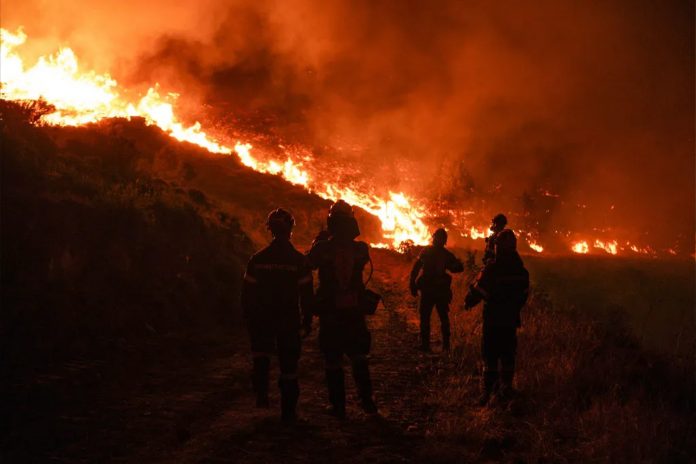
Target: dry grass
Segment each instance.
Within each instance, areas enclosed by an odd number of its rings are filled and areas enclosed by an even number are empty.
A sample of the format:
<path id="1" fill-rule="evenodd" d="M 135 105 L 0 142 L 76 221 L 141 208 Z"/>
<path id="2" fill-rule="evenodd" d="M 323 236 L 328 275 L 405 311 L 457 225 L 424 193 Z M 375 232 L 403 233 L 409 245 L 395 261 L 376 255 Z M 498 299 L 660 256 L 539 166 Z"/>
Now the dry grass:
<path id="1" fill-rule="evenodd" d="M 435 412 L 428 433 L 434 438 L 436 454 L 446 461 L 459 455 L 474 459 L 490 459 L 517 462 L 693 462 L 696 445 L 693 396 L 693 365 L 680 365 L 674 360 L 645 352 L 628 332 L 620 317 L 597 321 L 573 312 L 558 310 L 543 292 L 536 290 L 524 313 L 524 326 L 519 333 L 518 366 L 515 380 L 518 396 L 511 404 L 480 408 L 475 405 L 479 380 L 478 370 L 480 330 L 479 313 L 456 314 L 454 323 L 456 339 L 461 341 L 452 354 L 454 369 L 441 371 L 432 381 L 430 402 Z"/>
<path id="2" fill-rule="evenodd" d="M 15 361 L 26 364 L 27 349 L 53 354 L 62 345 L 101 341 L 106 333 L 150 335 L 200 325 L 207 329 L 218 326 L 234 312 L 244 258 L 250 253 L 249 231 L 281 197 L 291 205 L 305 205 L 299 217 L 306 230 L 298 230 L 298 239 L 311 240 L 319 216 L 325 215 L 325 203 L 275 181 L 260 183 L 258 175 L 235 176 L 237 167 L 228 159 L 211 159 L 199 151 L 173 143 L 148 127 L 110 122 L 94 128 L 64 129 L 42 128 L 29 124 L 42 109 L 3 104 L 2 108 L 3 168 L 2 275 L 3 297 L 2 348 L 19 347 Z M 516 385 L 520 396 L 507 407 L 478 408 L 475 404 L 479 380 L 480 311 L 460 313 L 461 301 L 453 303 L 454 350 L 448 360 L 435 367 L 424 394 L 430 417 L 422 461 L 595 462 L 693 462 L 695 454 L 693 359 L 683 360 L 647 352 L 637 342 L 618 313 L 583 313 L 563 307 L 537 288 L 523 316 L 524 326 L 520 332 Z M 395 288 L 405 281 L 410 261 L 403 257 L 391 257 L 389 271 Z M 693 294 L 682 297 L 693 303 Z"/>

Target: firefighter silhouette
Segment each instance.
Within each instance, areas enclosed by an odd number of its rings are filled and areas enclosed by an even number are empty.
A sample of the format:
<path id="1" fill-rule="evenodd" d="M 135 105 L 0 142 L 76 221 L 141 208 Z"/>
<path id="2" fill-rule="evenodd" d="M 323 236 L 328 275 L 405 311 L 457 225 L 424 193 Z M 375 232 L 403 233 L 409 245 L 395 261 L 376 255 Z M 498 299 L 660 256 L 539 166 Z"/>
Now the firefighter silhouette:
<path id="1" fill-rule="evenodd" d="M 366 413 L 373 414 L 378 411 L 374 402 L 368 360 L 371 344 L 371 337 L 360 302 L 365 289 L 363 281 L 363 270 L 370 261 L 369 248 L 365 242 L 354 240 L 359 236 L 360 231 L 351 206 L 340 199 L 331 206 L 327 221 L 327 231 L 319 235 L 313 244 L 308 256 L 310 266 L 318 271 L 319 286 L 317 291 L 315 312 L 318 314 L 320 323 L 319 342 L 321 351 L 325 359 L 325 370 L 331 413 L 337 417 L 344 418 L 346 409 L 344 372 L 342 366 L 344 354 L 351 360 L 352 371 L 360 399 L 360 405 Z"/>
<path id="2" fill-rule="evenodd" d="M 517 330 L 521 325 L 520 312 L 527 300 L 529 287 L 529 275 L 516 249 L 516 238 L 512 230 L 504 229 L 498 233 L 495 243 L 495 255 L 481 271 L 465 298 L 465 309 L 471 309 L 482 300 L 484 301 L 483 316 L 482 355 L 484 367 L 482 391 L 480 405 L 486 405 L 496 390 L 503 399 L 509 398 L 512 391 L 517 343 Z"/>
<path id="3" fill-rule="evenodd" d="M 433 307 L 436 307 L 441 324 L 442 344 L 443 351 L 448 351 L 450 347 L 450 334 L 449 305 L 452 299 L 451 283 L 452 279 L 450 273 L 458 273 L 463 272 L 464 268 L 462 263 L 455 255 L 445 248 L 447 240 L 447 232 L 441 228 L 435 231 L 432 236 L 432 245 L 425 248 L 413 265 L 410 276 L 410 291 L 413 296 L 417 296 L 420 290 L 420 302 L 419 306 L 420 320 L 420 336 L 421 340 L 420 349 L 426 352 L 430 351 L 430 323 Z"/>
<path id="4" fill-rule="evenodd" d="M 508 222 L 506 216 L 500 213 L 492 218 L 492 222 L 490 227 L 491 235 L 485 239 L 486 245 L 483 258 L 482 259 L 484 265 L 493 260 L 495 256 L 495 243 L 499 233 L 504 229 Z"/>
<path id="5" fill-rule="evenodd" d="M 253 371 L 252 378 L 257 407 L 269 407 L 268 394 L 271 354 L 277 354 L 280 369 L 279 386 L 281 394 L 281 417 L 285 423 L 295 422 L 299 389 L 297 370 L 301 346 L 301 329 L 308 333 L 311 329 L 311 304 L 313 297 L 312 275 L 305 256 L 294 248 L 290 240 L 294 219 L 289 212 L 279 208 L 268 214 L 267 227 L 274 238 L 269 245 L 251 257 L 245 272 L 241 301 L 250 336 L 253 361 Z"/>

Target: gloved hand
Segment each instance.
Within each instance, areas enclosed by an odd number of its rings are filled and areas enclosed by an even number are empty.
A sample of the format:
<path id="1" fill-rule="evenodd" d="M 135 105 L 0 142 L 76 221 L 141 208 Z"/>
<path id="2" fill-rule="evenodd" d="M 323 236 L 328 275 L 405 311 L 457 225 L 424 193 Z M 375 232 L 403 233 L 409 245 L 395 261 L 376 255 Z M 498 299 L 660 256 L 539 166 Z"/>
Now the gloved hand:
<path id="1" fill-rule="evenodd" d="M 319 241 L 328 240 L 330 237 L 330 235 L 328 231 L 326 230 L 321 230 L 317 235 L 314 240 L 314 244 L 315 243 Z"/>
<path id="2" fill-rule="evenodd" d="M 469 310 L 473 308 L 478 302 L 476 298 L 472 293 L 468 293 L 465 298 L 465 301 L 464 310 L 468 311 Z"/>

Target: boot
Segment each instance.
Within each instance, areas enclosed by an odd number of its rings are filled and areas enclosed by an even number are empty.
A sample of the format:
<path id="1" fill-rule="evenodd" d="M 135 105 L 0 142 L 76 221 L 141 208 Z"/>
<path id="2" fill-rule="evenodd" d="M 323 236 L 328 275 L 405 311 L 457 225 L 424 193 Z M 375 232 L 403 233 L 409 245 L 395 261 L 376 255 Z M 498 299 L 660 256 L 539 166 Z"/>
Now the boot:
<path id="1" fill-rule="evenodd" d="M 268 393 L 269 385 L 269 380 L 270 358 L 265 356 L 259 356 L 253 358 L 253 367 L 252 380 L 254 392 L 256 393 L 256 408 L 267 408 L 269 405 Z"/>
<path id="2" fill-rule="evenodd" d="M 498 380 L 498 372 L 491 370 L 484 370 L 483 374 L 482 391 L 481 395 L 478 402 L 480 406 L 486 406 L 490 400 L 492 394 L 496 384 Z"/>
<path id="3" fill-rule="evenodd" d="M 451 328 L 449 319 L 448 310 L 439 310 L 441 321 L 442 347 L 442 352 L 450 352 L 450 346 Z"/>
<path id="4" fill-rule="evenodd" d="M 335 416 L 341 419 L 345 418 L 345 385 L 344 372 L 342 368 L 337 369 L 326 369 L 326 378 L 329 395 L 329 399 L 331 406 L 330 413 Z"/>
<path id="5" fill-rule="evenodd" d="M 514 367 L 511 368 L 506 366 L 501 370 L 500 379 L 500 390 L 499 394 L 503 399 L 508 400 L 510 399 L 514 392 L 513 387 Z"/>
<path id="6" fill-rule="evenodd" d="M 427 353 L 431 351 L 430 348 L 430 322 L 429 317 L 426 319 L 425 314 L 421 309 L 420 322 L 420 339 L 421 343 L 419 349 L 419 350 Z"/>
<path id="7" fill-rule="evenodd" d="M 361 407 L 366 414 L 377 414 L 377 407 L 373 400 L 372 382 L 370 377 L 368 361 L 367 359 L 360 359 L 353 362 L 352 371 L 361 402 Z"/>
<path id="8" fill-rule="evenodd" d="M 419 349 L 421 351 L 427 353 L 431 352 L 430 345 L 430 335 L 429 331 L 424 331 L 421 327 L 421 336 L 420 334 L 421 343 Z"/>
<path id="9" fill-rule="evenodd" d="M 442 346 L 442 351 L 445 352 L 449 352 L 450 350 L 450 336 L 448 335 L 443 335 Z"/>
<path id="10" fill-rule="evenodd" d="M 299 396 L 299 385 L 296 377 L 292 378 L 285 378 L 281 377 L 279 381 L 279 385 L 281 393 L 281 418 L 283 423 L 287 424 L 291 424 L 295 422 L 297 418 L 296 413 L 296 408 Z"/>

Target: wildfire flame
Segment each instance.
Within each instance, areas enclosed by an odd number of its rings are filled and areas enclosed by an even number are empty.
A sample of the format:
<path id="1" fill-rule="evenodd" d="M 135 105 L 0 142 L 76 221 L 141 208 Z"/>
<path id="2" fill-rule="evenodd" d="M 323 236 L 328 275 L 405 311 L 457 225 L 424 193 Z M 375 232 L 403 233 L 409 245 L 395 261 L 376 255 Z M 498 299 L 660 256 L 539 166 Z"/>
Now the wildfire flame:
<path id="1" fill-rule="evenodd" d="M 430 235 L 429 230 L 422 220 L 424 213 L 423 208 L 412 204 L 413 200 L 402 193 L 389 192 L 387 199 L 376 195 L 364 193 L 349 187 L 343 187 L 336 184 L 313 179 L 307 171 L 302 169 L 302 165 L 289 158 L 283 162 L 276 160 L 261 161 L 251 155 L 252 145 L 245 143 L 236 143 L 234 150 L 243 164 L 257 171 L 280 175 L 291 183 L 302 186 L 322 197 L 334 201 L 341 199 L 359 207 L 380 219 L 384 238 L 389 240 L 392 247 L 397 247 L 400 243 L 409 240 L 418 245 L 423 245 L 428 243 Z M 372 246 L 385 247 L 385 243 L 376 243 Z"/>
<path id="2" fill-rule="evenodd" d="M 116 81 L 108 74 L 81 70 L 74 52 L 69 48 L 63 48 L 53 55 L 40 57 L 33 66 L 27 67 L 16 49 L 28 40 L 21 27 L 15 34 L 0 28 L 0 98 L 8 100 L 44 100 L 54 107 L 54 111 L 41 117 L 43 122 L 52 125 L 75 126 L 98 121 L 105 118 L 119 118 L 142 117 L 148 124 L 157 126 L 174 138 L 200 146 L 213 153 L 236 155 L 241 163 L 257 171 L 277 175 L 322 197 L 333 201 L 343 199 L 380 218 L 384 240 L 372 246 L 397 248 L 403 241 L 410 241 L 417 245 L 428 244 L 431 232 L 425 222 L 439 213 L 401 192 L 387 191 L 379 194 L 368 187 L 336 182 L 335 179 L 319 178 L 310 168 L 313 158 L 311 154 L 300 156 L 287 152 L 280 158 L 255 150 L 260 156 L 252 155 L 252 145 L 238 140 L 232 148 L 206 134 L 198 122 L 188 126 L 181 122 L 175 111 L 175 105 L 179 95 L 175 93 L 161 93 L 157 84 L 137 99 L 123 96 Z M 651 247 L 640 247 L 629 242 L 620 248 L 616 240 L 600 239 L 590 240 L 584 239 L 571 243 L 570 248 L 573 253 L 587 254 L 591 251 L 588 243 L 594 243 L 594 247 L 612 255 L 625 251 L 652 256 L 656 254 Z M 474 240 L 485 238 L 492 233 L 485 227 L 477 227 L 465 222 L 460 225 L 464 230 L 469 226 L 469 237 Z M 517 232 L 526 239 L 529 248 L 540 254 L 544 249 L 530 234 Z M 455 215 L 465 216 L 473 212 L 453 211 Z M 668 248 L 665 253 L 678 254 L 673 248 Z M 547 191 L 543 195 L 558 197 Z"/>
<path id="3" fill-rule="evenodd" d="M 470 229 L 470 237 L 475 240 L 484 238 L 485 239 L 491 233 L 490 230 L 482 229 L 476 229 L 478 228 L 472 226 Z"/>
<path id="4" fill-rule="evenodd" d="M 576 242 L 572 245 L 571 250 L 575 253 L 583 254 L 587 254 L 589 251 L 589 246 L 587 242 L 585 241 L 578 241 L 580 242 Z"/>
<path id="5" fill-rule="evenodd" d="M 62 48 L 54 56 L 40 57 L 33 67 L 25 69 L 22 58 L 15 52 L 15 48 L 23 44 L 28 36 L 20 29 L 15 35 L 4 29 L 0 29 L 0 63 L 0 82 L 2 82 L 2 98 L 9 100 L 33 100 L 44 99 L 56 108 L 54 112 L 44 116 L 43 120 L 47 123 L 55 125 L 79 125 L 100 120 L 104 118 L 141 116 L 150 124 L 156 125 L 178 140 L 185 141 L 201 146 L 214 153 L 232 153 L 231 149 L 212 140 L 202 131 L 199 123 L 186 127 L 176 118 L 172 103 L 161 97 L 156 88 L 151 88 L 138 102 L 130 102 L 119 95 L 117 82 L 107 74 L 98 74 L 92 71 L 86 72 L 80 71 L 77 58 L 71 48 Z M 177 94 L 168 94 L 169 100 L 176 100 Z"/>
<path id="6" fill-rule="evenodd" d="M 42 117 L 47 124 L 72 126 L 95 122 L 105 118 L 141 116 L 148 123 L 159 127 L 177 140 L 193 143 L 215 153 L 228 154 L 235 153 L 243 164 L 257 171 L 279 175 L 293 184 L 300 185 L 325 198 L 334 201 L 341 198 L 367 211 L 380 219 L 385 238 L 395 247 L 405 240 L 410 240 L 419 245 L 426 244 L 429 239 L 429 230 L 422 220 L 424 210 L 402 193 L 389 192 L 388 198 L 312 179 L 308 172 L 302 169 L 302 165 L 289 158 L 284 161 L 273 160 L 262 162 L 251 156 L 252 145 L 238 141 L 233 149 L 214 140 L 205 133 L 198 122 L 187 127 L 178 120 L 173 105 L 179 95 L 172 93 L 163 98 L 155 87 L 148 90 L 145 96 L 134 102 L 119 95 L 117 82 L 108 74 L 80 71 L 76 56 L 70 48 L 63 48 L 53 56 L 41 57 L 33 67 L 25 69 L 24 62 L 15 49 L 26 41 L 27 36 L 21 29 L 15 34 L 2 28 L 0 81 L 2 85 L 1 97 L 8 100 L 45 100 L 55 107 L 55 111 Z"/>
<path id="7" fill-rule="evenodd" d="M 536 252 L 539 253 L 543 252 L 544 248 L 540 245 L 538 243 L 532 242 L 528 242 L 529 247 Z"/>
<path id="8" fill-rule="evenodd" d="M 601 240 L 595 240 L 594 247 L 597 248 L 602 249 L 608 253 L 614 255 L 618 254 L 618 245 L 616 241 L 611 241 L 605 242 Z"/>
<path id="9" fill-rule="evenodd" d="M 289 182 L 300 186 L 308 187 L 309 179 L 309 175 L 301 169 L 301 165 L 294 162 L 288 158 L 285 162 L 281 163 L 275 160 L 271 160 L 267 162 L 260 161 L 254 158 L 251 154 L 252 145 L 248 143 L 243 143 L 237 142 L 233 150 L 237 155 L 240 161 L 245 165 L 257 171 L 276 175 L 280 175 Z"/>

